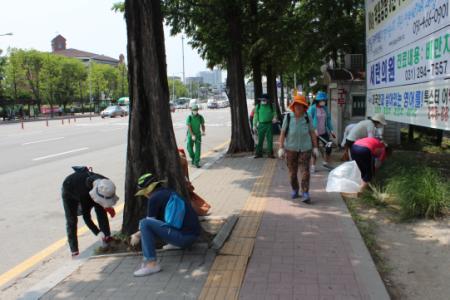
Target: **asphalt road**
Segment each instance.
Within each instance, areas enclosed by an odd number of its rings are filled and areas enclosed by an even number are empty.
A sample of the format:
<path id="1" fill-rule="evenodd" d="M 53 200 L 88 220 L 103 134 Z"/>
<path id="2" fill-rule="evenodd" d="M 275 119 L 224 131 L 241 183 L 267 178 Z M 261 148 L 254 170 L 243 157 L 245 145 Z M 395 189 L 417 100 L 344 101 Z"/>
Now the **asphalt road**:
<path id="1" fill-rule="evenodd" d="M 91 120 L 88 118 L 72 120 L 70 125 L 66 119 L 63 126 L 60 121 L 50 121 L 48 128 L 45 122 L 30 122 L 24 124 L 25 128 L 21 129 L 19 124 L 5 124 L 0 126 L 0 235 L 0 275 L 65 236 L 65 219 L 60 197 L 60 186 L 65 177 L 71 173 L 71 166 L 78 165 L 92 166 L 93 170 L 111 178 L 117 184 L 117 193 L 122 199 L 124 192 L 124 180 L 128 118 L 102 119 L 98 117 Z M 230 139 L 231 127 L 229 109 L 201 111 L 206 121 L 206 131 L 202 152 L 207 152 Z M 172 114 L 174 129 L 178 145 L 185 145 L 186 128 L 185 121 L 189 111 L 178 111 Z M 121 216 L 117 216 L 114 222 L 120 224 Z M 79 218 L 79 227 L 84 225 L 82 218 Z M 84 246 L 80 245 L 82 251 Z"/>

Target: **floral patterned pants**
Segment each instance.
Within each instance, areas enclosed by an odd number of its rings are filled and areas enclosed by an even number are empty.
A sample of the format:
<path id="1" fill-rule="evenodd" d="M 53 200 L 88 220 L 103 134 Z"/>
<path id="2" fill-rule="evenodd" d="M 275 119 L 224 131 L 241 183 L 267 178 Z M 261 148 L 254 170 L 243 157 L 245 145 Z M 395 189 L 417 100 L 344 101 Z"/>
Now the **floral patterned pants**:
<path id="1" fill-rule="evenodd" d="M 297 191 L 299 190 L 298 171 L 299 166 L 302 173 L 301 178 L 301 192 L 308 192 L 310 183 L 310 172 L 309 167 L 312 151 L 299 152 L 286 150 L 286 159 L 287 165 L 289 172 L 291 186 L 293 190 Z"/>

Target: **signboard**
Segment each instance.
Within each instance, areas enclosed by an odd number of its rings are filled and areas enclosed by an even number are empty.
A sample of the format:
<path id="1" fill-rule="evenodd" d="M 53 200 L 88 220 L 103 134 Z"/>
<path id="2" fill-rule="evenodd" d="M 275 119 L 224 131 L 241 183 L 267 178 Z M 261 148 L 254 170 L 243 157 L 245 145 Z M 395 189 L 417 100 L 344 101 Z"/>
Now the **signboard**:
<path id="1" fill-rule="evenodd" d="M 448 118 L 450 78 L 450 31 L 449 0 L 366 0 L 367 91 L 368 95 L 367 111 L 368 115 L 378 112 L 384 113 L 387 120 L 436 128 L 450 130 Z"/>

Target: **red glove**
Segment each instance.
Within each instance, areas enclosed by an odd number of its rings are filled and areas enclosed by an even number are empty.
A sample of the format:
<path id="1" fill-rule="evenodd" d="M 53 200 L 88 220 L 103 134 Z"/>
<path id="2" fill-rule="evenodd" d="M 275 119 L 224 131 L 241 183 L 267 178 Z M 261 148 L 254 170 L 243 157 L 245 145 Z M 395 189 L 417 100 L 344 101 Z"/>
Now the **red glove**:
<path id="1" fill-rule="evenodd" d="M 116 213 L 114 209 L 115 208 L 110 207 L 112 208 L 104 208 L 106 212 L 110 214 L 111 218 L 112 218 L 114 217 Z"/>

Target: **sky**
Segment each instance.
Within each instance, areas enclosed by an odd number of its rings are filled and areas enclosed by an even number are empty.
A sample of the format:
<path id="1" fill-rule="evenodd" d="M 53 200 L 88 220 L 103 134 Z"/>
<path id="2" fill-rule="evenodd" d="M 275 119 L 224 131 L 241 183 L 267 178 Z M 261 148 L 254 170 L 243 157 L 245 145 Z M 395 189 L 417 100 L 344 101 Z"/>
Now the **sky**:
<path id="1" fill-rule="evenodd" d="M 67 48 L 73 48 L 117 58 L 122 53 L 126 56 L 126 50 L 127 42 L 125 21 L 122 14 L 111 11 L 112 4 L 120 0 L 0 0 L 0 34 L 12 32 L 14 36 L 0 36 L 0 49 L 6 50 L 10 48 L 35 49 L 41 51 L 51 51 L 51 40 L 60 33 L 67 41 Z M 180 35 L 172 37 L 169 33 L 169 28 L 165 26 L 166 52 L 166 57 L 169 77 L 173 75 L 182 77 L 182 44 Z M 185 56 L 185 77 L 194 76 L 199 72 L 207 69 L 206 64 L 200 57 L 197 52 L 188 45 L 189 40 L 185 39 L 184 52 Z"/>

